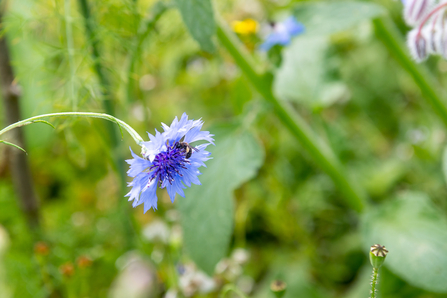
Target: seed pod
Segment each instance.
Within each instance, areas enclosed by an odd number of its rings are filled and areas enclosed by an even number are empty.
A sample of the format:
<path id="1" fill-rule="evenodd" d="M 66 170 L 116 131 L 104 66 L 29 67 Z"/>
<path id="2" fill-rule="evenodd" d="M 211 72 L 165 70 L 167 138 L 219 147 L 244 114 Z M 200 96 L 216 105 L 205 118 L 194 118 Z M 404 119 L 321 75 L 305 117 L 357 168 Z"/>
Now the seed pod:
<path id="1" fill-rule="evenodd" d="M 277 298 L 280 298 L 284 296 L 287 286 L 287 284 L 283 281 L 279 280 L 275 280 L 271 283 L 270 288 L 273 293 L 274 293 Z"/>
<path id="2" fill-rule="evenodd" d="M 377 269 L 381 267 L 383 264 L 388 253 L 388 250 L 383 246 L 379 244 L 376 244 L 370 247 L 370 261 L 372 266 Z"/>

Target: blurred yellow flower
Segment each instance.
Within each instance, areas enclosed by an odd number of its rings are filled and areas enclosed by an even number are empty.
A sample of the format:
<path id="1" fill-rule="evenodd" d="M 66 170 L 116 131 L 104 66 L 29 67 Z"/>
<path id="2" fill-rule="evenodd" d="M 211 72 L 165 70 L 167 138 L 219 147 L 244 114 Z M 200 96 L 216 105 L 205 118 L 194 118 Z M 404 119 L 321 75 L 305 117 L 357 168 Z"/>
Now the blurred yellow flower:
<path id="1" fill-rule="evenodd" d="M 256 33 L 258 28 L 258 22 L 250 18 L 249 18 L 242 21 L 233 21 L 232 24 L 233 31 L 239 34 L 244 35 L 248 35 Z"/>

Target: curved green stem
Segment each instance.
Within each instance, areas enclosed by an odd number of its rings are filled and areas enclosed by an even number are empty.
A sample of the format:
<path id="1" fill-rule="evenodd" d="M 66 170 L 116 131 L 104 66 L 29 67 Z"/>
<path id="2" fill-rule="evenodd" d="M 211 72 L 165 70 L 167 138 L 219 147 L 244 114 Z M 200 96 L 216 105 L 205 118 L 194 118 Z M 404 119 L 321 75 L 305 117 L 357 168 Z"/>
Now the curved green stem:
<path id="1" fill-rule="evenodd" d="M 345 172 L 341 163 L 330 148 L 318 138 L 303 119 L 296 113 L 291 105 L 287 102 L 278 100 L 273 94 L 271 89 L 272 85 L 272 74 L 261 74 L 256 68 L 254 63 L 251 58 L 233 34 L 226 28 L 222 24 L 218 24 L 217 33 L 217 37 L 221 43 L 233 57 L 235 61 L 261 95 L 274 106 L 275 113 L 282 122 L 301 143 L 313 159 L 332 179 L 343 194 L 347 205 L 355 211 L 360 212 L 364 209 L 366 202 L 364 192 L 359 188 L 357 184 L 349 180 L 348 176 Z"/>
<path id="2" fill-rule="evenodd" d="M 232 284 L 227 284 L 227 285 L 223 287 L 222 292 L 221 290 L 220 298 L 224 298 L 228 292 L 232 291 L 238 295 L 238 296 L 243 298 L 247 298 L 247 297 L 243 292 L 238 289 Z"/>
<path id="3" fill-rule="evenodd" d="M 1 135 L 12 129 L 38 122 L 43 122 L 39 119 L 50 117 L 67 116 L 78 117 L 82 117 L 99 118 L 107 120 L 116 123 L 120 128 L 123 127 L 132 137 L 138 145 L 141 145 L 144 141 L 140 135 L 129 125 L 123 121 L 110 115 L 102 113 L 86 112 L 62 112 L 60 113 L 53 113 L 40 115 L 32 117 L 19 121 L 8 126 L 1 130 L 0 131 L 0 135 Z"/>
<path id="4" fill-rule="evenodd" d="M 374 24 L 377 37 L 380 39 L 394 57 L 401 65 L 413 78 L 415 82 L 419 87 L 424 95 L 424 97 L 429 103 L 447 127 L 447 105 L 438 95 L 436 89 L 431 81 L 430 74 L 422 66 L 418 65 L 409 57 L 407 49 L 401 35 L 393 22 L 387 19 L 374 19 Z"/>

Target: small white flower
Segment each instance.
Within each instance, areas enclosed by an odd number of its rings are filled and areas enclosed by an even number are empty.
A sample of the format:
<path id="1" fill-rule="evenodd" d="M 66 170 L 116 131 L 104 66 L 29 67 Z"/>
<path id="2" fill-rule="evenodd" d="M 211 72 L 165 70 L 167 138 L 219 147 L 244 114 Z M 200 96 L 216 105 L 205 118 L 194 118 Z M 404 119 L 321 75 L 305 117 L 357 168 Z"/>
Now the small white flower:
<path id="1" fill-rule="evenodd" d="M 198 293 L 205 294 L 209 293 L 215 290 L 217 286 L 215 280 L 197 269 L 193 264 L 187 264 L 182 267 L 182 272 L 179 278 L 179 284 L 180 288 L 185 296 L 189 297 L 193 295 L 198 292 Z"/>
<path id="2" fill-rule="evenodd" d="M 237 264 L 242 265 L 246 263 L 249 259 L 250 256 L 248 251 L 246 249 L 240 248 L 236 248 L 232 253 L 231 257 Z"/>
<path id="3" fill-rule="evenodd" d="M 169 228 L 166 223 L 160 220 L 154 220 L 154 221 L 144 226 L 142 233 L 144 238 L 151 242 L 155 242 L 157 241 L 167 244 L 170 236 L 170 232 Z"/>
<path id="4" fill-rule="evenodd" d="M 447 59 L 447 0 L 402 0 L 404 7 L 404 18 L 409 25 L 416 26 L 408 33 L 407 40 L 407 44 L 410 50 L 412 56 L 416 62 L 423 62 L 430 54 L 439 55 Z"/>
<path id="5" fill-rule="evenodd" d="M 421 62 L 427 59 L 428 55 L 427 37 L 425 36 L 424 35 L 425 31 L 422 31 L 417 28 L 415 28 L 409 32 L 407 38 L 407 44 L 410 50 L 411 55 L 414 59 L 417 62 Z"/>
<path id="6" fill-rule="evenodd" d="M 407 24 L 411 26 L 415 26 L 418 25 L 431 10 L 434 6 L 436 4 L 436 0 L 402 0 L 404 7 L 404 18 Z"/>

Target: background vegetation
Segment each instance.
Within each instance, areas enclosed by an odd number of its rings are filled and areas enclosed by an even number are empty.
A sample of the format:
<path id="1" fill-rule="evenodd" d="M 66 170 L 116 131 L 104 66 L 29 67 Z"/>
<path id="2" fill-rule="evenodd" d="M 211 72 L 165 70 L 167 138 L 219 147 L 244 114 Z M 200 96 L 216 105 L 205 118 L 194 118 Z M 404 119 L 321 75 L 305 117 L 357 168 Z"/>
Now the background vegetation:
<path id="1" fill-rule="evenodd" d="M 141 151 L 126 134 L 121 140 L 117 130 L 101 120 L 64 118 L 51 119 L 56 129 L 38 123 L 24 128 L 33 185 L 40 203 L 38 223 L 21 209 L 18 192 L 14 189 L 8 162 L 14 149 L 0 146 L 0 297 L 217 297 L 223 286 L 233 285 L 251 297 L 273 297 L 267 288 L 275 277 L 288 282 L 287 297 L 368 297 L 370 268 L 367 252 L 373 243 L 384 244 L 390 251 L 380 277 L 379 291 L 383 297 L 447 297 L 447 187 L 442 171 L 442 157 L 446 141 L 443 113 L 447 61 L 433 56 L 422 66 L 416 66 L 409 58 L 403 42 L 407 29 L 401 18 L 401 1 L 351 2 L 336 1 L 238 0 L 206 2 L 167 2 L 120 0 L 94 1 L 76 0 L 0 1 L 4 14 L 0 34 L 7 38 L 16 80 L 21 88 L 21 118 L 50 112 L 71 111 L 108 112 L 128 123 L 143 135 L 185 112 L 192 118 L 203 118 L 216 139 L 216 146 L 210 149 L 214 158 L 200 176 L 203 186 L 195 186 L 172 205 L 166 191 L 159 191 L 159 210 L 143 213 L 143 207 L 133 209 L 123 196 L 127 192 L 124 159 L 130 158 L 128 147 Z M 258 50 L 269 21 L 282 19 L 292 14 L 307 27 L 287 48 L 275 48 L 267 54 Z M 249 17 L 258 23 L 258 31 L 236 36 L 262 75 L 254 74 L 225 38 L 224 28 Z M 313 149 L 298 130 L 305 128 L 317 147 Z M 325 155 L 336 166 L 334 171 L 324 162 Z M 287 118 L 290 113 L 301 118 Z"/>

